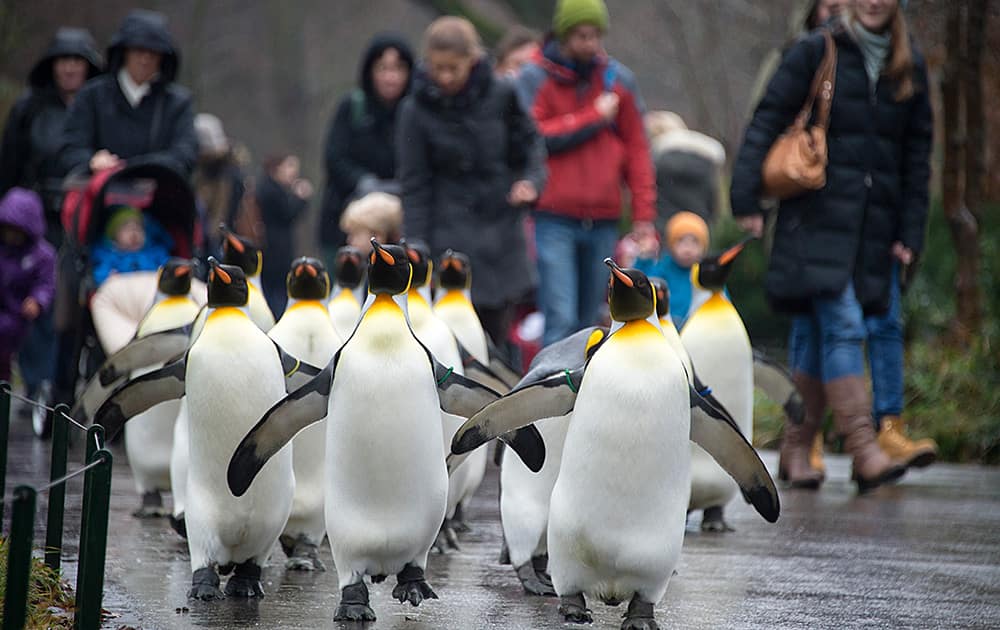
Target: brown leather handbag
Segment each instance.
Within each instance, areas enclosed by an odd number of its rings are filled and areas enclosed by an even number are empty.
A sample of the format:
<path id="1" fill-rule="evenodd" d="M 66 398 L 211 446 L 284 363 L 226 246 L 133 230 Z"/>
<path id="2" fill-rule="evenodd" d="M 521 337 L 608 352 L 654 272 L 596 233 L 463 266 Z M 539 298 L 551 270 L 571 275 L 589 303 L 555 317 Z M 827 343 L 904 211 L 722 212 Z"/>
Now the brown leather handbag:
<path id="1" fill-rule="evenodd" d="M 827 149 L 826 135 L 833 94 L 837 59 L 836 49 L 831 32 L 824 30 L 826 48 L 824 56 L 814 76 L 809 95 L 804 106 L 793 123 L 773 144 L 762 165 L 762 196 L 782 200 L 798 196 L 812 190 L 822 189 L 826 181 Z M 816 116 L 812 126 L 807 126 L 815 104 Z"/>

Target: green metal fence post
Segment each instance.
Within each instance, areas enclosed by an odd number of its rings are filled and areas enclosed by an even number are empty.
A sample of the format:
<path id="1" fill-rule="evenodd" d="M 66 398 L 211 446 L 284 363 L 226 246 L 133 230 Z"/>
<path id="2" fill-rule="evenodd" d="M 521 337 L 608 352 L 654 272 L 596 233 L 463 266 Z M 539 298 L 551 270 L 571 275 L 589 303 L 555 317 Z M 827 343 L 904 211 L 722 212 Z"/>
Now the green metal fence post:
<path id="1" fill-rule="evenodd" d="M 78 550 L 78 567 L 76 592 L 79 593 L 82 585 L 83 569 L 86 565 L 87 546 L 84 542 L 88 540 L 88 517 L 93 494 L 91 490 L 92 478 L 88 471 L 84 478 L 84 486 L 81 509 L 81 523 Z M 94 454 L 104 446 L 104 429 L 102 425 L 94 424 L 88 428 L 85 446 L 85 463 L 93 462 Z M 79 617 L 74 618 L 74 629 L 79 629 Z"/>
<path id="2" fill-rule="evenodd" d="M 13 493 L 13 505 L 7 567 L 6 586 L 4 597 L 4 609 L 3 630 L 21 630 L 25 625 L 30 578 L 31 558 L 36 500 L 36 492 L 31 486 L 18 486 Z"/>
<path id="3" fill-rule="evenodd" d="M 45 551 L 45 563 L 54 570 L 60 570 L 63 532 L 66 484 L 61 483 L 49 489 Z M 59 404 L 50 413 L 50 425 L 52 429 L 52 444 L 50 468 L 50 481 L 54 481 L 66 475 L 69 421 L 66 416 L 70 408 L 64 404 Z"/>
<path id="4" fill-rule="evenodd" d="M 74 621 L 74 628 L 81 630 L 99 630 L 101 623 L 101 615 L 111 487 L 112 455 L 108 450 L 102 448 L 94 453 L 92 461 L 99 459 L 103 462 L 86 472 L 85 491 L 92 497 L 86 502 L 86 511 L 84 515 L 85 539 L 81 533 L 81 549 L 77 585 L 77 606 Z"/>
<path id="5" fill-rule="evenodd" d="M 5 381 L 0 381 L 0 532 L 2 532 L 3 526 L 6 474 L 7 464 L 7 456 L 10 420 L 10 398 L 11 384 Z"/>

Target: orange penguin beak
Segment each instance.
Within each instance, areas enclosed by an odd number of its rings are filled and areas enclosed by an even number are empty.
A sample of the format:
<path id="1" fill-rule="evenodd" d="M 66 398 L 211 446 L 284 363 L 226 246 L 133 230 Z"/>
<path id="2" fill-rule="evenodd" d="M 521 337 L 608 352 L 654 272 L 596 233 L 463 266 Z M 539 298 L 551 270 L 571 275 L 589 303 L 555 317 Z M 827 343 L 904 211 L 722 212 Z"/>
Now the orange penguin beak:
<path id="1" fill-rule="evenodd" d="M 606 258 L 604 261 L 611 269 L 613 276 L 624 285 L 630 288 L 634 288 L 634 282 L 611 258 Z"/>

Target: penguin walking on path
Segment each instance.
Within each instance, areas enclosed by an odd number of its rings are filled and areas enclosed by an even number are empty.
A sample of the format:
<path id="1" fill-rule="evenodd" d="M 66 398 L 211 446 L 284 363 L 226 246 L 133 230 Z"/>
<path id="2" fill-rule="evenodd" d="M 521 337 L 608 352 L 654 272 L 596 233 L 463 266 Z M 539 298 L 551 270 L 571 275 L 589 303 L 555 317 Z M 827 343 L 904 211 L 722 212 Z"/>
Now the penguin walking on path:
<path id="1" fill-rule="evenodd" d="M 335 329 L 342 339 L 346 339 L 350 336 L 358 322 L 361 312 L 361 304 L 358 293 L 364 290 L 362 286 L 365 278 L 364 253 L 353 247 L 345 246 L 338 249 L 335 257 L 333 278 L 335 282 L 329 303 L 329 314 Z"/>
<path id="2" fill-rule="evenodd" d="M 268 333 L 269 337 L 287 352 L 310 365 L 326 365 L 343 341 L 335 330 L 328 313 L 327 304 L 330 293 L 330 278 L 322 262 L 314 258 L 302 257 L 293 261 L 286 282 L 289 301 L 282 317 Z M 325 457 L 325 421 L 321 421 L 304 430 L 294 438 L 292 445 L 295 488 L 290 515 L 279 540 L 287 557 L 286 568 L 294 570 L 326 570 L 317 551 L 325 533 L 324 501 L 325 491 L 324 463 Z"/>
<path id="3" fill-rule="evenodd" d="M 549 570 L 560 601 L 559 611 L 568 622 L 592 622 L 586 595 L 614 605 L 630 600 L 622 629 L 657 629 L 652 609 L 664 594 L 680 555 L 690 490 L 688 437 L 704 445 L 734 476 L 758 511 L 769 521 L 777 520 L 779 509 L 778 495 L 763 463 L 729 417 L 693 391 L 682 363 L 661 332 L 655 310 L 655 294 L 646 276 L 635 269 L 624 270 L 607 258 L 611 273 L 610 308 L 614 325 L 609 336 L 593 348 L 585 364 L 516 389 L 472 417 L 456 435 L 451 450 L 460 454 L 499 434 L 536 420 L 571 413 L 559 474 L 552 492 L 548 529 Z"/>
<path id="4" fill-rule="evenodd" d="M 294 486 L 291 449 L 282 449 L 249 489 L 236 498 L 226 486 L 226 466 L 235 448 L 254 420 L 285 395 L 285 380 L 307 367 L 280 349 L 247 315 L 249 288 L 242 269 L 209 258 L 208 313 L 202 330 L 186 353 L 162 368 L 135 378 L 118 388 L 99 410 L 95 418 L 113 437 L 128 419 L 163 401 L 186 397 L 189 419 L 190 458 L 187 479 L 186 525 L 193 576 L 189 597 L 206 600 L 222 598 L 219 574 L 234 573 L 225 586 L 225 595 L 241 597 L 262 597 L 261 569 L 286 522 L 291 509 Z"/>
<path id="5" fill-rule="evenodd" d="M 454 367 L 455 374 L 464 375 L 461 355 L 457 340 L 448 325 L 434 313 L 430 304 L 430 282 L 433 275 L 433 265 L 428 248 L 422 244 L 413 245 L 402 243 L 413 268 L 413 277 L 407 296 L 407 309 L 410 323 L 415 336 L 440 363 Z M 477 449 L 471 456 L 449 470 L 447 509 L 441 531 L 433 547 L 437 551 L 443 553 L 460 548 L 452 523 L 458 504 L 471 496 L 478 484 L 476 477 L 479 470 L 485 467 L 485 448 Z M 443 445 L 447 453 L 455 431 L 468 419 L 442 411 Z"/>
<path id="6" fill-rule="evenodd" d="M 170 463 L 172 453 L 174 428 L 180 405 L 180 401 L 172 400 L 158 405 L 132 419 L 125 434 L 124 445 L 137 490 L 142 498 L 142 505 L 133 515 L 140 517 L 164 517 L 162 491 L 171 490 Z M 196 318 L 201 307 L 190 295 L 194 263 L 188 260 L 171 258 L 160 269 L 157 282 L 157 298 L 140 323 L 136 333 L 137 338 L 190 325 Z M 132 372 L 133 378 L 152 368 L 147 367 Z"/>
<path id="7" fill-rule="evenodd" d="M 706 258 L 691 268 L 692 281 L 698 288 L 711 291 L 711 296 L 687 320 L 680 333 L 680 338 L 705 383 L 730 413 L 747 439 L 752 441 L 753 419 L 754 372 L 753 351 L 743 322 L 733 305 L 722 293 L 732 265 L 747 241 L 743 241 L 716 256 Z M 731 528 L 724 520 L 723 507 L 738 493 L 738 486 L 705 450 L 697 445 L 692 445 L 690 511 L 703 510 L 702 532 L 731 532 Z"/>
<path id="8" fill-rule="evenodd" d="M 466 379 L 439 363 L 414 335 L 407 319 L 406 299 L 413 268 L 403 247 L 378 244 L 373 238 L 369 266 L 369 300 L 354 333 L 317 376 L 273 406 L 249 432 L 234 453 L 228 469 L 229 488 L 237 496 L 243 495 L 268 461 L 302 429 L 327 416 L 326 468 L 326 524 L 342 595 L 334 620 L 375 621 L 364 576 L 376 583 L 395 573 L 394 598 L 416 606 L 426 599 L 438 598 L 425 578 L 426 558 L 446 514 L 448 485 L 440 410 L 467 417 L 498 397 L 497 393 Z M 520 431 L 511 438 L 512 448 L 540 468 L 544 457 L 544 446 L 536 431 Z"/>

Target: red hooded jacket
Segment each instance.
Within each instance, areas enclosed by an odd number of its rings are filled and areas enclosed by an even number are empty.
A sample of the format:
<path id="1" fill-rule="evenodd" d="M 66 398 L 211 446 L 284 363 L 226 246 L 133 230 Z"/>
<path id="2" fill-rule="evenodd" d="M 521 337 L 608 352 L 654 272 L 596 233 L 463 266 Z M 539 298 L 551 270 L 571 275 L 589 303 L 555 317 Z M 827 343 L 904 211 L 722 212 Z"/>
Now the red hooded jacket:
<path id="1" fill-rule="evenodd" d="M 642 106 L 631 72 L 617 61 L 602 55 L 591 64 L 587 76 L 582 76 L 559 56 L 557 42 L 550 41 L 523 70 L 518 80 L 518 90 L 524 107 L 531 112 L 546 143 L 549 179 L 538 203 L 539 211 L 577 219 L 618 220 L 622 210 L 622 182 L 627 183 L 632 195 L 633 221 L 652 221 L 655 216 L 655 177 L 641 113 Z M 608 124 L 596 110 L 593 102 L 605 91 L 612 91 L 619 96 L 619 109 L 613 124 Z"/>

